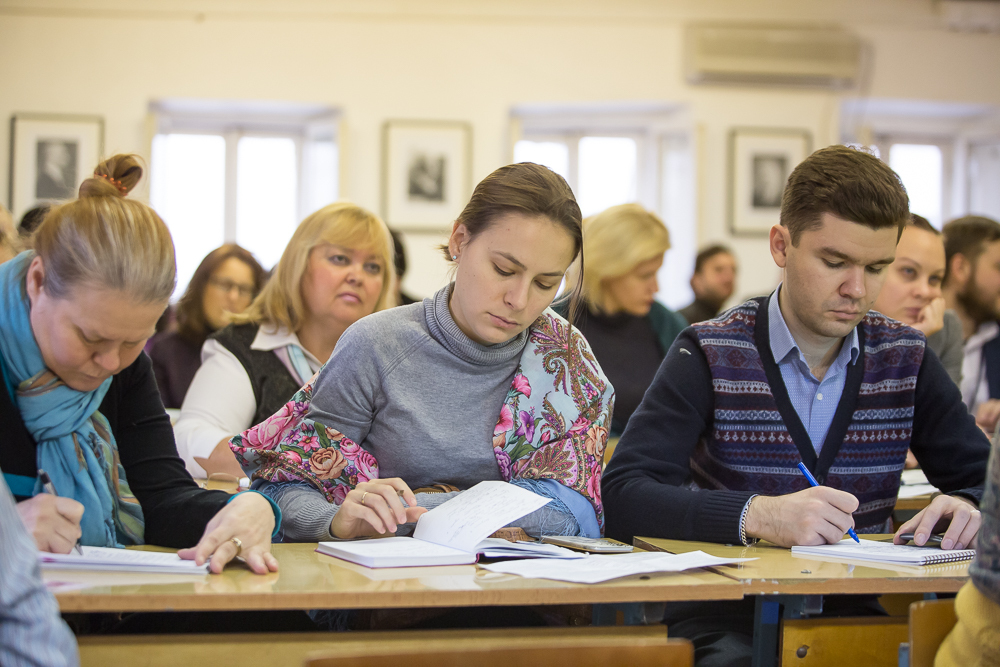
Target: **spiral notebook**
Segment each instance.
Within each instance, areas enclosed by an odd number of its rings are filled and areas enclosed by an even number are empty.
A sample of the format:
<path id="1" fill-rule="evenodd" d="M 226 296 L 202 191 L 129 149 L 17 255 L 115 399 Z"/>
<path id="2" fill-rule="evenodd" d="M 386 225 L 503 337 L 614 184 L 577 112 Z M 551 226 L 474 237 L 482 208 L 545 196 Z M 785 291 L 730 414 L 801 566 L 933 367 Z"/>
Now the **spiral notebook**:
<path id="1" fill-rule="evenodd" d="M 976 552 L 972 549 L 958 550 L 943 550 L 936 548 L 921 547 L 906 545 L 897 545 L 887 542 L 862 539 L 860 545 L 851 539 L 847 538 L 836 544 L 815 546 L 793 546 L 791 550 L 793 555 L 808 556 L 820 556 L 855 561 L 865 561 L 906 565 L 928 565 L 969 560 L 974 558 Z"/>

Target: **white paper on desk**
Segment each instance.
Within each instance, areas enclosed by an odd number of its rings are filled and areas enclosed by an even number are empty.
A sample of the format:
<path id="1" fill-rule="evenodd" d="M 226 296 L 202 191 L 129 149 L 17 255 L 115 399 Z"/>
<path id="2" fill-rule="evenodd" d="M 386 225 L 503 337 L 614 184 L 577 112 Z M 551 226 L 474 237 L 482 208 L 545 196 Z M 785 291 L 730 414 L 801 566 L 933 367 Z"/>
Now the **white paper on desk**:
<path id="1" fill-rule="evenodd" d="M 899 487 L 898 498 L 905 499 L 928 495 L 939 491 L 937 488 L 931 484 L 915 484 L 911 485 L 903 485 Z"/>
<path id="2" fill-rule="evenodd" d="M 470 553 L 474 553 L 478 544 L 495 531 L 547 504 L 550 500 L 510 483 L 498 481 L 483 481 L 419 517 L 413 538 L 449 547 Z"/>
<path id="3" fill-rule="evenodd" d="M 87 570 L 98 571 L 159 573 L 208 574 L 209 562 L 199 566 L 192 560 L 183 560 L 174 552 L 166 553 L 114 548 L 94 547 L 84 546 L 82 555 L 75 552 L 65 554 L 39 553 L 39 561 L 42 568 Z"/>
<path id="4" fill-rule="evenodd" d="M 926 475 L 922 469 L 916 468 L 918 469 L 911 469 L 902 471 L 901 476 L 901 484 L 904 485 L 930 484 L 926 476 Z"/>
<path id="5" fill-rule="evenodd" d="M 611 555 L 590 555 L 580 560 L 557 560 L 543 559 L 510 561 L 479 566 L 493 572 L 518 575 L 528 578 L 543 578 L 578 583 L 592 584 L 632 575 L 665 572 L 677 572 L 690 569 L 729 564 L 755 560 L 754 558 L 718 558 L 700 551 L 676 555 L 654 552 L 639 552 Z"/>
<path id="6" fill-rule="evenodd" d="M 555 545 L 532 542 L 512 542 L 498 538 L 486 538 L 476 547 L 480 554 L 487 558 L 540 558 L 573 559 L 585 558 L 586 554 Z"/>

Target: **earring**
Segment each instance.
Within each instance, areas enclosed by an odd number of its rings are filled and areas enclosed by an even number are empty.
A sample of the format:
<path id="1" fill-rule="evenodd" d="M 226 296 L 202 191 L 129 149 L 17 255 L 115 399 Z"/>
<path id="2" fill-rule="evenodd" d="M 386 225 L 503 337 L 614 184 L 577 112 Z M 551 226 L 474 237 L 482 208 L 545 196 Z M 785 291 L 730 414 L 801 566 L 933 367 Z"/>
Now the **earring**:
<path id="1" fill-rule="evenodd" d="M 451 257 L 453 261 L 457 261 L 457 255 L 452 255 L 452 257 Z"/>

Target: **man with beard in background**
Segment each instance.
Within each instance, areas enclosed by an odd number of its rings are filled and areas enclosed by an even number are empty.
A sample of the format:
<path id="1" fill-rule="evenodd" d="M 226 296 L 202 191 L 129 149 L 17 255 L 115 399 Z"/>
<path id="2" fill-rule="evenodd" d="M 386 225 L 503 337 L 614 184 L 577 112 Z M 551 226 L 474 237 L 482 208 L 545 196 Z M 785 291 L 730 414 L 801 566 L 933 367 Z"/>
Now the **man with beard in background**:
<path id="1" fill-rule="evenodd" d="M 947 306 L 956 312 L 962 323 L 965 342 L 961 389 L 963 400 L 982 428 L 991 433 L 995 430 L 1000 414 L 1000 292 L 1000 223 L 989 218 L 978 216 L 966 216 L 952 221 L 945 225 L 943 230 L 946 254 L 946 274 L 943 291 Z"/>

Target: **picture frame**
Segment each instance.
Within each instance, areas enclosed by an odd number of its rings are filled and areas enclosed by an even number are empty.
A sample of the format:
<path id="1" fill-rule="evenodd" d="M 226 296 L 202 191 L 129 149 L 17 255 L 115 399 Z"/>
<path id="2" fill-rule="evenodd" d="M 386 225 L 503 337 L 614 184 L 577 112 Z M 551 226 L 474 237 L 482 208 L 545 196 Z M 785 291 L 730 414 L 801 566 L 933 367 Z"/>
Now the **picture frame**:
<path id="1" fill-rule="evenodd" d="M 81 184 L 98 164 L 104 151 L 104 120 L 102 116 L 88 115 L 33 113 L 14 113 L 10 122 L 9 208 L 16 219 L 20 219 L 24 212 L 40 203 L 55 202 L 75 198 Z"/>
<path id="2" fill-rule="evenodd" d="M 383 125 L 382 210 L 384 219 L 391 228 L 414 232 L 434 232 L 447 231 L 463 209 L 471 193 L 472 131 L 468 123 L 456 121 L 388 120 Z"/>
<path id="3" fill-rule="evenodd" d="M 729 184 L 728 191 L 728 214 L 730 231 L 737 236 L 767 236 L 771 227 L 778 223 L 783 190 L 791 171 L 812 152 L 812 135 L 808 130 L 794 129 L 737 127 L 730 130 L 728 145 Z"/>

